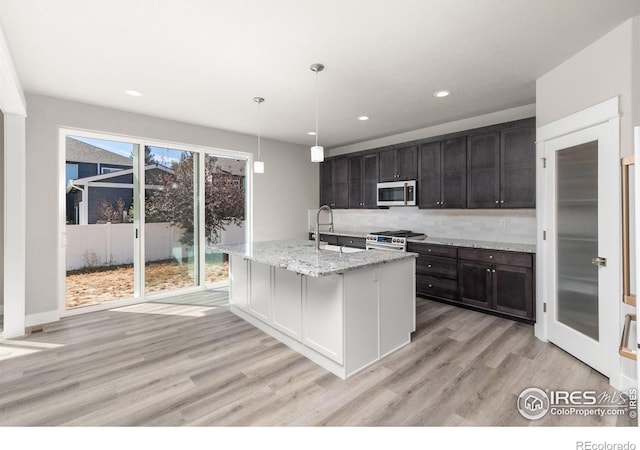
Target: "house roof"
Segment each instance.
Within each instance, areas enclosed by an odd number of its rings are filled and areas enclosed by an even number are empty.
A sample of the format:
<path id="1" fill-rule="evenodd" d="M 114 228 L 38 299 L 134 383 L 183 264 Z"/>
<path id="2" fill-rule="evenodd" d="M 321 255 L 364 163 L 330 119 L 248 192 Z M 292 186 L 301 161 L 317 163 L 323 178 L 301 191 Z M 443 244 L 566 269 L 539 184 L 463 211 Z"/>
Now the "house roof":
<path id="1" fill-rule="evenodd" d="M 124 175 L 129 175 L 133 173 L 133 168 L 114 172 L 86 177 L 73 180 L 69 180 L 66 188 L 66 192 L 69 193 L 80 186 L 85 186 L 96 182 L 109 183 L 109 180 L 114 178 L 121 177 Z M 156 164 L 153 164 L 145 166 L 145 171 L 158 170 L 173 174 L 173 170 L 162 165 Z M 113 187 L 117 187 L 118 183 L 114 183 Z M 148 187 L 151 185 L 145 185 Z"/>
<path id="2" fill-rule="evenodd" d="M 240 160 L 229 158 L 219 157 L 216 163 L 216 167 L 223 172 L 234 175 L 245 176 L 246 160 Z"/>
<path id="3" fill-rule="evenodd" d="M 110 164 L 133 167 L 133 163 L 132 159 L 98 147 L 91 145 L 68 136 L 66 137 L 66 161 L 83 163 Z"/>

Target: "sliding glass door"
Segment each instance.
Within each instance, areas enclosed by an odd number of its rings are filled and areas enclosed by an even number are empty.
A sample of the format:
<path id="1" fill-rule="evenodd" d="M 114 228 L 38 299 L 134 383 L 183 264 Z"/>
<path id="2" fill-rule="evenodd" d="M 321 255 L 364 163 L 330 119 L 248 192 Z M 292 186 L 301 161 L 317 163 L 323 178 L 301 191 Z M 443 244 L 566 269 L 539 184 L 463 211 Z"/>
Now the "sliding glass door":
<path id="1" fill-rule="evenodd" d="M 139 221 L 137 203 L 139 192 L 136 169 L 139 146 L 133 143 L 85 136 L 66 135 L 64 140 L 65 150 L 65 174 L 64 185 L 66 253 L 65 274 L 65 307 L 69 309 L 93 305 L 134 296 L 137 276 L 135 269 L 135 221 Z"/>

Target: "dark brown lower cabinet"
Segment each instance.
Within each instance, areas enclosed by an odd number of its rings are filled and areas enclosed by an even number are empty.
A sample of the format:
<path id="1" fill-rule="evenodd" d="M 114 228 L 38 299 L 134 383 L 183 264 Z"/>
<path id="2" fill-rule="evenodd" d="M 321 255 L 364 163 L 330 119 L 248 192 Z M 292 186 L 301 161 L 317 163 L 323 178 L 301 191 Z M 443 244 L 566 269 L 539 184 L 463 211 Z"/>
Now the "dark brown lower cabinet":
<path id="1" fill-rule="evenodd" d="M 486 308 L 491 308 L 492 287 L 491 278 L 491 266 L 487 264 L 471 261 L 465 261 L 461 260 L 458 264 L 459 281 L 460 291 L 460 301 L 475 306 Z"/>
<path id="2" fill-rule="evenodd" d="M 458 296 L 457 247 L 417 243 L 409 243 L 407 250 L 419 254 L 416 263 L 416 291 L 417 295 L 436 299 L 442 299 L 446 301 L 456 301 Z"/>
<path id="3" fill-rule="evenodd" d="M 325 243 L 331 245 L 336 245 L 364 249 L 366 248 L 366 238 L 346 236 L 331 234 L 320 233 L 320 242 Z M 315 238 L 314 233 L 309 233 L 309 240 L 314 240 Z"/>
<path id="4" fill-rule="evenodd" d="M 458 268 L 460 301 L 465 304 L 495 312 L 524 319 L 534 322 L 534 292 L 533 255 L 525 253 L 472 249 L 459 249 L 459 255 Z"/>
<path id="5" fill-rule="evenodd" d="M 407 250 L 419 254 L 416 263 L 416 294 L 419 296 L 519 320 L 530 323 L 534 323 L 534 254 L 527 253 L 469 248 L 410 242 Z"/>

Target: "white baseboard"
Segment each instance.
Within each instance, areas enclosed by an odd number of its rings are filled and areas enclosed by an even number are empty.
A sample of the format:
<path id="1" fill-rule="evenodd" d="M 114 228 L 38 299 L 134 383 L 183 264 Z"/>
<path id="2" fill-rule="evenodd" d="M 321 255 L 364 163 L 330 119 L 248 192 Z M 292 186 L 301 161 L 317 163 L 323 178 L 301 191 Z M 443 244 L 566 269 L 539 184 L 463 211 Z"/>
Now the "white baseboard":
<path id="1" fill-rule="evenodd" d="M 25 318 L 25 326 L 27 327 L 39 325 L 59 321 L 60 319 L 58 310 L 54 310 L 35 314 L 27 315 Z"/>

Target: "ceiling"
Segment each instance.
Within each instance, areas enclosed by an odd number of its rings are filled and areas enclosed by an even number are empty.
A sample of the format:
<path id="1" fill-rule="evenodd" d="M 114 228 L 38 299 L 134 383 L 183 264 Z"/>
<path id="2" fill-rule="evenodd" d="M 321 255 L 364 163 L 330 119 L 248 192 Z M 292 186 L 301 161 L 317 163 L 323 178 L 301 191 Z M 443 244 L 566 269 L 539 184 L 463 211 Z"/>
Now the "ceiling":
<path id="1" fill-rule="evenodd" d="M 314 63 L 325 63 L 326 69 L 318 75 L 319 105 L 319 145 L 333 147 L 413 130 L 535 102 L 535 80 L 629 18 L 640 14 L 640 0 L 181 0 L 0 0 L 0 18 L 24 91 L 245 133 L 257 134 L 258 108 L 252 97 L 261 96 L 267 100 L 260 106 L 262 136 L 309 146 L 315 139 L 306 133 L 314 129 L 315 75 L 308 67 Z M 432 93 L 443 88 L 452 91 L 450 96 L 436 99 Z M 134 98 L 124 93 L 126 89 L 138 90 L 145 95 Z M 359 115 L 371 116 L 367 122 L 355 119 Z"/>

